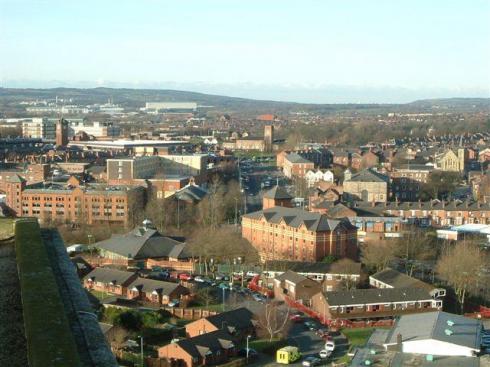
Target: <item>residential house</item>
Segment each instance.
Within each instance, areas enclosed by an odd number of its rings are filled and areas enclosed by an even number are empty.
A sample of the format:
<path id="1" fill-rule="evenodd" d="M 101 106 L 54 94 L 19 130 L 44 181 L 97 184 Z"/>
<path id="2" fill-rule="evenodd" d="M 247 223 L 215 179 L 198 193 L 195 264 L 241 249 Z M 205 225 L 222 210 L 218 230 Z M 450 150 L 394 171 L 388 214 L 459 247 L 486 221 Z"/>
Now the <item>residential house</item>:
<path id="1" fill-rule="evenodd" d="M 392 318 L 400 314 L 424 312 L 435 310 L 441 310 L 443 301 L 433 298 L 427 290 L 420 288 L 387 288 L 375 289 L 354 289 L 343 291 L 324 292 L 314 295 L 311 301 L 313 310 L 327 319 L 370 320 L 388 318 Z"/>
<path id="2" fill-rule="evenodd" d="M 402 273 L 390 268 L 386 268 L 374 274 L 369 277 L 369 283 L 371 287 L 378 288 L 418 288 L 425 289 L 429 292 L 431 296 L 435 298 L 444 297 L 446 294 L 446 290 L 442 288 L 439 288 L 415 278 Z"/>
<path id="3" fill-rule="evenodd" d="M 285 188 L 279 186 L 275 186 L 275 187 L 269 190 L 263 194 L 263 210 L 278 206 L 281 207 L 292 207 L 292 201 L 293 197 L 287 192 Z"/>
<path id="4" fill-rule="evenodd" d="M 322 262 L 279 261 L 281 260 L 271 261 L 267 261 L 266 268 L 262 273 L 265 279 L 273 279 L 288 271 L 292 271 L 316 281 L 322 285 L 322 289 L 329 291 L 340 289 L 347 285 L 357 285 L 361 280 L 362 274 L 361 267 L 361 263 L 353 261 L 349 259 L 342 259 L 332 263 Z"/>
<path id="5" fill-rule="evenodd" d="M 189 289 L 180 285 L 178 283 L 162 281 L 138 277 L 128 285 L 127 299 L 135 299 L 144 302 L 149 302 L 161 305 L 167 305 L 172 299 L 180 300 L 189 295 L 190 293 Z"/>
<path id="6" fill-rule="evenodd" d="M 296 153 L 291 153 L 286 155 L 284 159 L 283 172 L 286 177 L 291 178 L 296 177 L 301 178 L 305 178 L 307 172 L 314 169 L 314 163 L 304 158 L 300 155 Z"/>
<path id="7" fill-rule="evenodd" d="M 235 338 L 225 330 L 217 330 L 209 332 L 186 339 L 179 340 L 158 348 L 158 357 L 167 361 L 171 366 L 190 367 L 221 364 L 227 362 L 229 358 L 236 355 L 237 349 Z"/>
<path id="8" fill-rule="evenodd" d="M 328 182 L 333 183 L 334 181 L 334 174 L 329 170 L 323 171 L 319 169 L 315 171 L 311 170 L 306 173 L 305 178 L 307 182 L 308 187 L 313 187 L 318 183 L 323 181 L 324 182 Z"/>
<path id="9" fill-rule="evenodd" d="M 137 273 L 101 267 L 98 267 L 93 270 L 83 278 L 83 283 L 85 288 L 99 292 L 122 296 L 125 297 L 129 286 L 138 277 Z"/>
<path id="10" fill-rule="evenodd" d="M 422 186 L 422 184 L 427 183 L 431 172 L 435 169 L 431 166 L 423 165 L 408 165 L 392 169 L 390 173 L 391 182 L 391 192 L 394 197 L 401 201 L 415 201 L 419 199 Z"/>
<path id="11" fill-rule="evenodd" d="M 306 306 L 310 306 L 310 301 L 313 295 L 314 295 L 321 291 L 321 285 L 316 281 L 308 278 L 291 270 L 287 270 L 287 271 L 275 277 L 274 282 L 274 298 L 281 301 L 287 298 L 290 300 L 297 302 Z"/>
<path id="12" fill-rule="evenodd" d="M 250 335 L 255 335 L 255 327 L 253 319 L 254 316 L 252 312 L 245 307 L 241 307 L 233 310 L 224 312 L 194 321 L 185 326 L 187 336 L 192 337 L 220 330 L 224 330 L 229 334 L 234 336 L 236 340 L 243 340 Z"/>

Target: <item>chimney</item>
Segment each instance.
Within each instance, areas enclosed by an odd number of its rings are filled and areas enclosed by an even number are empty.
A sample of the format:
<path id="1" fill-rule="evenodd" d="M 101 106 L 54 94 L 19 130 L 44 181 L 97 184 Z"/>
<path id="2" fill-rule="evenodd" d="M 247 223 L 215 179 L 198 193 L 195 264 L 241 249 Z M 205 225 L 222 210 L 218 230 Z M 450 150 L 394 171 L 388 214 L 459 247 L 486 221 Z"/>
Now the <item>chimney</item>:
<path id="1" fill-rule="evenodd" d="M 402 350 L 402 334 L 398 333 L 396 337 L 397 345 L 397 350 L 401 352 Z"/>

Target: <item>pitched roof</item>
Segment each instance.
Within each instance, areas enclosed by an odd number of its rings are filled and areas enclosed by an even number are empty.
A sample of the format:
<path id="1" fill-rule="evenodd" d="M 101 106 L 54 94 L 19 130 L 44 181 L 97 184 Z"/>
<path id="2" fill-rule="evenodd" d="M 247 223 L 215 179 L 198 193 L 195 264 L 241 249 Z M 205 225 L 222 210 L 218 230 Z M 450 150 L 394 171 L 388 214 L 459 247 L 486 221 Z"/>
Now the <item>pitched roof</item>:
<path id="1" fill-rule="evenodd" d="M 271 199 L 284 200 L 292 199 L 293 197 L 288 193 L 286 189 L 277 185 L 265 193 L 264 192 L 263 198 Z"/>
<path id="2" fill-rule="evenodd" d="M 389 177 L 378 172 L 372 169 L 365 169 L 351 176 L 353 177 L 346 181 L 360 182 L 389 182 Z"/>
<path id="3" fill-rule="evenodd" d="M 307 159 L 296 153 L 291 153 L 287 155 L 286 155 L 285 159 L 292 163 L 303 163 L 301 164 L 313 163 Z"/>
<path id="4" fill-rule="evenodd" d="M 355 228 L 348 220 L 342 219 L 330 219 L 325 215 L 296 208 L 277 207 L 274 207 L 244 215 L 243 217 L 257 220 L 264 218 L 269 223 L 279 224 L 282 220 L 289 226 L 296 228 L 300 228 L 303 224 L 309 231 L 321 232 L 328 231 L 332 231 L 339 227 L 351 229 Z"/>
<path id="5" fill-rule="evenodd" d="M 230 348 L 234 346 L 234 338 L 225 330 L 217 330 L 212 332 L 206 333 L 190 338 L 181 340 L 176 343 L 190 355 L 197 358 L 204 357 L 209 353 L 215 354 L 218 351 Z"/>
<path id="6" fill-rule="evenodd" d="M 313 262 L 287 261 L 279 260 L 267 261 L 267 268 L 272 271 L 282 271 L 291 270 L 295 272 L 302 273 L 336 274 L 360 274 L 361 270 L 361 264 L 353 261 L 350 263 L 342 262 L 341 266 L 337 261 L 333 263 Z"/>
<path id="7" fill-rule="evenodd" d="M 378 304 L 384 302 L 402 302 L 407 301 L 430 300 L 432 297 L 427 290 L 419 288 L 384 288 L 382 289 L 354 289 L 346 291 L 340 291 L 326 292 L 325 296 L 330 306 L 337 306 L 359 304 Z"/>
<path id="8" fill-rule="evenodd" d="M 128 258 L 138 259 L 166 257 L 179 258 L 186 258 L 190 257 L 185 243 L 182 238 L 164 236 L 154 229 L 143 227 L 139 227 L 126 234 L 122 235 L 113 235 L 108 239 L 95 244 L 96 247 Z"/>
<path id="9" fill-rule="evenodd" d="M 164 295 L 168 295 L 180 287 L 185 288 L 177 283 L 155 280 L 144 278 L 137 278 L 127 286 L 131 289 L 135 288 L 139 291 L 147 293 L 150 293 L 154 291 L 160 294 Z"/>
<path id="10" fill-rule="evenodd" d="M 426 289 L 430 291 L 434 289 L 435 287 L 429 284 L 400 272 L 390 268 L 387 268 L 370 276 L 369 277 L 396 288 L 409 288 L 414 287 Z"/>
<path id="11" fill-rule="evenodd" d="M 93 270 L 83 278 L 86 280 L 90 279 L 97 282 L 108 283 L 112 283 L 115 285 L 124 285 L 136 274 L 132 272 L 118 270 L 109 268 L 98 267 Z"/>
<path id="12" fill-rule="evenodd" d="M 15 175 L 10 176 L 8 180 L 8 182 L 17 183 L 21 183 L 26 182 L 26 180 L 17 174 L 13 174 Z"/>
<path id="13" fill-rule="evenodd" d="M 205 319 L 211 323 L 217 328 L 222 329 L 225 325 L 231 332 L 230 328 L 231 329 L 237 330 L 246 329 L 253 326 L 252 320 L 253 316 L 253 313 L 245 307 L 241 307 L 234 310 L 229 311 L 210 316 Z"/>
<path id="14" fill-rule="evenodd" d="M 392 344 L 396 343 L 397 335 L 402 334 L 402 342 L 420 340 L 433 339 L 478 350 L 480 349 L 480 337 L 482 325 L 481 320 L 466 317 L 441 311 L 435 311 L 401 316 L 390 331 L 385 342 L 387 344 Z M 446 334 L 446 329 L 452 331 L 451 335 Z"/>
<path id="15" fill-rule="evenodd" d="M 306 277 L 296 272 L 291 270 L 287 270 L 287 271 L 275 277 L 275 279 L 279 280 L 280 281 L 288 281 L 297 284 L 307 279 Z"/>
<path id="16" fill-rule="evenodd" d="M 208 193 L 206 190 L 196 185 L 191 185 L 186 186 L 179 190 L 174 194 L 176 198 L 183 201 L 194 202 L 198 202 L 202 200 Z"/>

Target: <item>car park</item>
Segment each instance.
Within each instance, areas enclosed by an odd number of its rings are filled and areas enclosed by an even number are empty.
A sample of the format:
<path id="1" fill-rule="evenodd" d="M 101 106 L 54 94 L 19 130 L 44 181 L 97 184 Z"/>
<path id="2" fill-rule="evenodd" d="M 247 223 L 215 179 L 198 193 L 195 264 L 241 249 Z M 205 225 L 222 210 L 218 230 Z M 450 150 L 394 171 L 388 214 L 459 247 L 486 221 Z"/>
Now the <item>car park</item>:
<path id="1" fill-rule="evenodd" d="M 328 340 L 325 344 L 325 350 L 332 352 L 335 350 L 335 344 L 333 340 L 329 341 Z"/>
<path id="2" fill-rule="evenodd" d="M 310 356 L 306 358 L 305 359 L 302 363 L 303 366 L 308 367 L 317 366 L 321 363 L 321 359 L 318 358 L 313 356 Z"/>
<path id="3" fill-rule="evenodd" d="M 331 356 L 332 352 L 333 351 L 328 351 L 324 349 L 325 350 L 321 350 L 319 353 L 320 358 L 325 359 L 326 359 Z"/>

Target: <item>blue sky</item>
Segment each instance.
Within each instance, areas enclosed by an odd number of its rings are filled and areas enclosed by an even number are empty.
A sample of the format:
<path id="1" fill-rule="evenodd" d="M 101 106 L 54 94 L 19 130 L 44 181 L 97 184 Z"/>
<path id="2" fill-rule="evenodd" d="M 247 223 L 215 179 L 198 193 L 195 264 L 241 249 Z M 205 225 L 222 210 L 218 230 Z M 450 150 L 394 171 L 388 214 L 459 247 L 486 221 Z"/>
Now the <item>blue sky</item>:
<path id="1" fill-rule="evenodd" d="M 395 101 L 416 98 L 462 96 L 490 96 L 490 1 L 466 0 L 454 1 L 424 0 L 375 1 L 359 0 L 259 0 L 236 1 L 232 0 L 121 0 L 77 1 L 33 0 L 0 0 L 0 80 L 3 86 L 116 86 L 165 88 L 169 87 L 250 97 L 336 103 L 336 91 L 353 102 L 376 101 Z"/>

